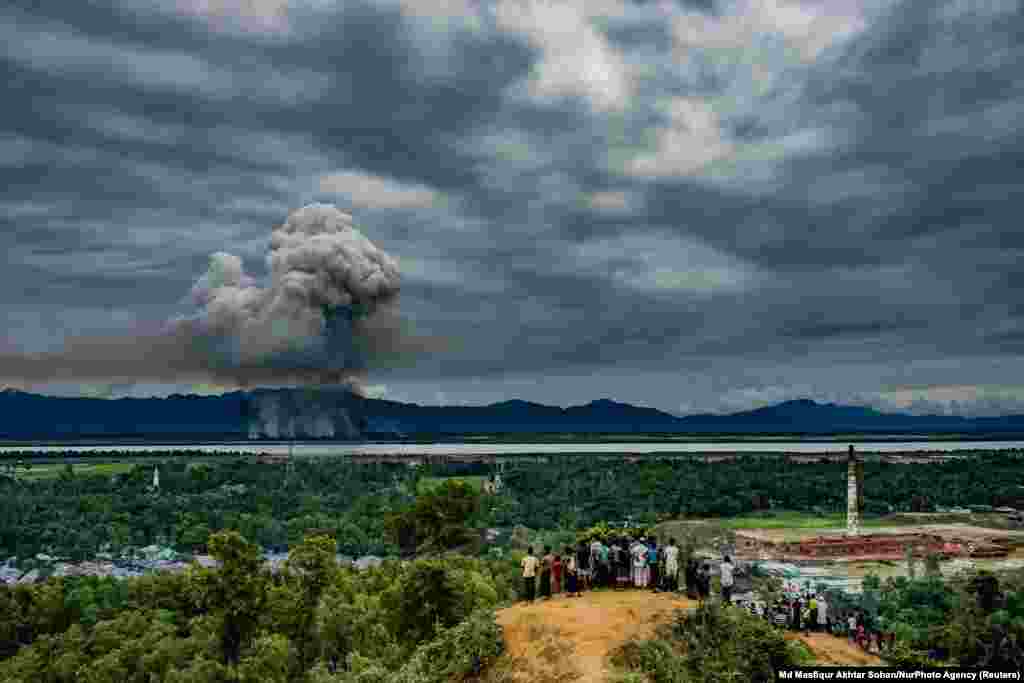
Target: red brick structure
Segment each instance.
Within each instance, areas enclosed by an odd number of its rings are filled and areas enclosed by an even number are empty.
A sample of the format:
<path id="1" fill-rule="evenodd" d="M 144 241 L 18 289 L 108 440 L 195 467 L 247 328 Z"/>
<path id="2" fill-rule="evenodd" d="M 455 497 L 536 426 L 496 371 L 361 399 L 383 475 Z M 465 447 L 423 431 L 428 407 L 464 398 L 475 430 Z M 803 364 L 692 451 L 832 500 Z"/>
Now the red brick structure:
<path id="1" fill-rule="evenodd" d="M 914 556 L 920 558 L 930 554 L 938 555 L 943 558 L 960 557 L 982 558 L 987 557 L 1005 557 L 1010 549 L 999 539 L 971 541 L 945 538 L 937 535 L 922 533 L 880 533 L 857 536 L 822 536 L 794 541 L 776 541 L 754 531 L 738 531 L 736 535 L 737 543 L 736 549 L 738 557 L 753 558 L 766 554 L 774 559 L 787 560 L 829 560 L 833 559 L 860 560 L 900 560 L 905 558 L 907 546 L 912 548 Z"/>

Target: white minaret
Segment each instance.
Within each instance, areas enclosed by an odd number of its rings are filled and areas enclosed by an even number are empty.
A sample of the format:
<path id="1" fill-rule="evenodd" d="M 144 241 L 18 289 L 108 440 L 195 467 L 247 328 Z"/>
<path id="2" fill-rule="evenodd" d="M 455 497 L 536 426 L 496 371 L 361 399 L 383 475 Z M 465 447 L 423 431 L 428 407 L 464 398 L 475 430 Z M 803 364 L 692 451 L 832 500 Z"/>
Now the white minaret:
<path id="1" fill-rule="evenodd" d="M 847 465 L 848 502 L 847 511 L 847 526 L 846 535 L 851 536 L 856 536 L 860 534 L 860 503 L 862 487 L 862 471 L 858 466 L 858 457 L 854 451 L 854 447 L 850 444 Z"/>
<path id="2" fill-rule="evenodd" d="M 159 470 L 158 466 L 155 466 L 154 469 L 152 486 L 154 490 L 159 490 Z"/>

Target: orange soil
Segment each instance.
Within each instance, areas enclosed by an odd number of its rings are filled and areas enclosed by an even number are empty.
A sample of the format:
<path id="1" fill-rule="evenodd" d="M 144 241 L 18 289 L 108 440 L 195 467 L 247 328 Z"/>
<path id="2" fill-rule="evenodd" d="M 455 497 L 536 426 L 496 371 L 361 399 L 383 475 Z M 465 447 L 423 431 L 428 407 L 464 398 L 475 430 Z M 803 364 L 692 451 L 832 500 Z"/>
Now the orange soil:
<path id="1" fill-rule="evenodd" d="M 608 672 L 606 661 L 607 655 L 619 645 L 632 637 L 643 637 L 651 635 L 657 622 L 669 621 L 674 610 L 696 606 L 693 601 L 671 595 L 639 590 L 586 592 L 582 598 L 557 597 L 550 600 L 539 600 L 532 604 L 521 603 L 497 612 L 497 621 L 503 627 L 507 650 L 512 657 L 531 657 L 533 639 L 529 632 L 529 625 L 543 625 L 559 631 L 559 639 L 571 647 L 573 664 L 580 674 L 579 681 L 596 683 L 604 680 Z"/>
<path id="2" fill-rule="evenodd" d="M 788 632 L 784 635 L 787 640 L 800 639 L 809 647 L 814 654 L 818 664 L 826 666 L 833 665 L 886 666 L 878 656 L 864 652 L 860 647 L 849 643 L 848 639 L 820 633 L 800 634 Z"/>
<path id="3" fill-rule="evenodd" d="M 497 621 L 503 628 L 507 654 L 513 661 L 535 662 L 552 639 L 564 647 L 568 666 L 575 670 L 581 683 L 597 683 L 605 680 L 609 672 L 607 657 L 617 647 L 630 638 L 652 636 L 656 625 L 670 620 L 675 609 L 695 608 L 696 602 L 677 596 L 640 590 L 616 591 L 585 592 L 582 598 L 557 597 L 550 600 L 538 600 L 532 604 L 520 603 L 497 612 Z M 866 653 L 843 638 L 818 633 L 802 634 L 786 632 L 786 639 L 803 639 L 821 665 L 885 665 L 877 656 Z M 514 670 L 524 680 L 538 678 L 517 666 Z M 548 631 L 548 643 L 543 642 L 543 634 L 538 631 Z"/>

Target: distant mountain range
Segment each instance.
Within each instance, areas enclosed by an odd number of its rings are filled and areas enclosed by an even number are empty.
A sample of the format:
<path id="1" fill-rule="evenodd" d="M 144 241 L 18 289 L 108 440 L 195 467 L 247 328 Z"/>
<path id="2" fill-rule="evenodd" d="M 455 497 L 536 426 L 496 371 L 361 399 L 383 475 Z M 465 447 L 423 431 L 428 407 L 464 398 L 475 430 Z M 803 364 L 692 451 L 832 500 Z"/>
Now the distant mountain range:
<path id="1" fill-rule="evenodd" d="M 946 433 L 978 436 L 1024 434 L 1024 415 L 977 418 L 883 413 L 870 408 L 817 403 L 810 400 L 789 401 L 762 408 L 725 415 L 702 414 L 679 417 L 658 410 L 602 399 L 578 406 L 563 408 L 516 400 L 481 406 L 426 406 L 360 397 L 339 389 L 262 389 L 214 396 L 176 395 L 165 398 L 133 398 L 111 399 L 51 397 L 12 390 L 0 391 L 0 439 L 57 439 L 122 438 L 187 440 L 191 439 L 296 438 L 370 439 L 482 434 L 532 434 L 549 433 L 606 434 L 654 433 L 708 435 L 790 435 Z"/>

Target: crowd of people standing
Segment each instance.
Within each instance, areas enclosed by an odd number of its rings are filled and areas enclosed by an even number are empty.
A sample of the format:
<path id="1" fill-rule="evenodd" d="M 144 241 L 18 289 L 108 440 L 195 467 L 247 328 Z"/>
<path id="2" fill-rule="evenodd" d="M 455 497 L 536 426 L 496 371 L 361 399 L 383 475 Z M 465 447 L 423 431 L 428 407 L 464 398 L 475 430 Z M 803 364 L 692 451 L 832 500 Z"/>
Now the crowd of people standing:
<path id="1" fill-rule="evenodd" d="M 523 594 L 526 600 L 533 600 L 537 597 L 548 598 L 565 592 L 571 597 L 579 597 L 584 590 L 595 588 L 640 588 L 655 591 L 680 591 L 680 577 L 684 580 L 687 592 L 696 598 L 704 599 L 709 596 L 711 569 L 707 563 L 700 565 L 694 560 L 690 560 L 685 568 L 680 566 L 681 551 L 673 537 L 666 545 L 660 547 L 657 539 L 621 537 L 605 542 L 596 539 L 588 544 L 583 540 L 576 547 L 566 546 L 560 553 L 545 545 L 541 557 L 537 557 L 532 546 L 522 560 Z M 731 601 L 734 566 L 727 555 L 720 566 L 723 600 Z"/>
<path id="2" fill-rule="evenodd" d="M 830 606 L 826 596 L 809 592 L 783 599 L 765 609 L 751 604 L 751 611 L 756 615 L 761 616 L 781 628 L 808 633 L 815 632 L 825 633 L 841 637 L 845 634 L 851 645 L 856 645 L 868 652 L 878 653 L 893 646 L 895 639 L 895 634 L 891 632 L 883 632 L 877 628 L 872 619 L 862 610 L 845 610 L 837 611 Z"/>
<path id="3" fill-rule="evenodd" d="M 550 546 L 545 546 L 543 556 L 538 558 L 531 547 L 521 562 L 524 584 L 523 597 L 531 602 L 538 596 L 549 599 L 564 592 L 570 597 L 581 597 L 583 591 L 595 588 L 639 588 L 657 591 L 685 591 L 689 598 L 703 602 L 710 598 L 712 568 L 710 562 L 691 557 L 681 566 L 681 552 L 674 538 L 660 548 L 656 539 L 623 537 L 605 543 L 597 539 L 588 544 L 582 541 L 576 547 L 565 546 L 562 553 L 554 552 Z M 848 636 L 851 642 L 870 652 L 893 646 L 894 636 L 890 633 L 876 633 L 862 611 L 838 614 L 829 605 L 825 596 L 807 592 L 789 597 L 767 606 L 755 602 L 743 603 L 752 613 L 780 627 L 809 633 L 814 631 Z M 732 603 L 732 594 L 735 583 L 735 567 L 730 557 L 725 554 L 719 566 L 721 595 L 723 603 Z"/>

